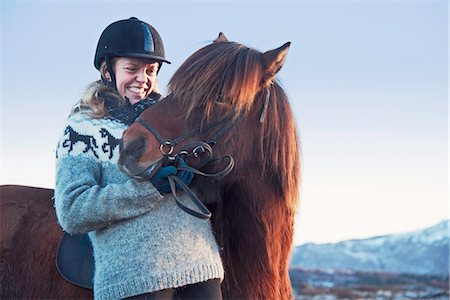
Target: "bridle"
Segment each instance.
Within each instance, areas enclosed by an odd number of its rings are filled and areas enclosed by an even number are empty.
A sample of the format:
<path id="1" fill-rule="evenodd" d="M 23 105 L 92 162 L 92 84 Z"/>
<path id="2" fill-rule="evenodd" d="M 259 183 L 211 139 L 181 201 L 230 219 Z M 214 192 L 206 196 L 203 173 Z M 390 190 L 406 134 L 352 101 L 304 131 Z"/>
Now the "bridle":
<path id="1" fill-rule="evenodd" d="M 236 117 L 236 111 L 232 110 L 224 116 L 215 121 L 204 126 L 184 133 L 173 139 L 166 139 L 161 136 L 158 131 L 147 122 L 140 117 L 134 120 L 145 128 L 159 141 L 160 145 L 159 149 L 163 156 L 159 162 L 164 159 L 168 161 L 175 161 L 177 157 L 192 156 L 196 158 L 205 153 L 209 158 L 202 162 L 195 168 L 188 166 L 179 166 L 176 170 L 186 170 L 198 175 L 213 178 L 217 180 L 222 178 L 232 171 L 235 165 L 233 157 L 227 155 L 220 158 L 213 158 L 212 148 L 217 142 L 227 131 L 231 129 L 239 117 Z M 181 179 L 174 175 L 170 175 L 168 178 L 171 190 L 178 206 L 188 213 L 202 219 L 210 219 L 211 213 L 198 198 Z M 175 147 L 181 142 L 197 134 L 206 132 L 222 124 L 225 125 L 207 140 L 207 142 L 201 141 L 192 142 L 185 145 L 184 148 L 177 153 L 173 153 Z M 225 168 L 216 173 L 205 173 L 197 170 L 206 165 L 222 159 L 228 159 L 228 163 Z M 184 190 L 192 201 L 200 211 L 193 210 L 182 203 L 176 193 L 176 184 Z M 270 89 L 268 88 L 262 111 L 258 122 L 262 124 L 266 117 L 270 96 Z M 153 170 L 158 162 L 156 162 L 137 175 L 140 179 L 149 179 Z M 188 151 L 189 148 L 194 150 Z"/>
<path id="2" fill-rule="evenodd" d="M 138 117 L 135 121 L 145 128 L 159 141 L 160 145 L 159 149 L 163 156 L 161 160 L 174 161 L 179 157 L 183 157 L 192 156 L 196 158 L 205 153 L 208 158 L 202 162 L 195 168 L 188 166 L 178 166 L 177 170 L 181 171 L 184 170 L 199 175 L 212 178 L 217 180 L 222 178 L 232 171 L 235 163 L 233 157 L 227 155 L 220 158 L 212 158 L 212 148 L 225 133 L 232 128 L 236 120 L 235 116 L 236 112 L 233 110 L 221 118 L 202 127 L 184 133 L 173 139 L 164 139 L 157 130 L 142 118 Z M 175 175 L 170 175 L 168 178 L 171 190 L 178 206 L 188 213 L 202 219 L 210 219 L 211 213 L 203 204 L 199 199 L 182 180 Z M 198 141 L 187 143 L 178 153 L 174 153 L 174 149 L 178 144 L 187 139 L 200 133 L 204 133 L 220 125 L 225 125 L 209 138 L 207 142 L 203 141 Z M 228 164 L 220 171 L 216 173 L 205 173 L 197 169 L 206 165 L 222 159 L 228 159 Z M 182 203 L 176 193 L 176 185 L 186 192 L 189 197 L 195 205 L 200 211 L 193 210 Z M 154 168 L 158 162 L 155 162 L 141 173 L 137 176 L 142 179 L 149 179 Z"/>
<path id="3" fill-rule="evenodd" d="M 161 136 L 158 131 L 147 122 L 140 117 L 138 117 L 135 121 L 151 132 L 154 137 L 161 143 L 159 148 L 164 157 L 170 160 L 174 160 L 178 155 L 182 154 L 181 152 L 177 154 L 172 155 L 176 145 L 190 137 L 200 133 L 203 133 L 223 123 L 226 123 L 224 127 L 220 130 L 215 133 L 206 143 L 211 146 L 215 144 L 234 124 L 232 120 L 235 114 L 236 114 L 234 110 L 227 114 L 223 117 L 203 127 L 186 132 L 177 137 L 173 139 L 166 139 Z M 198 155 L 198 152 L 194 153 L 194 155 L 194 156 Z M 203 142 L 199 147 L 204 146 Z"/>

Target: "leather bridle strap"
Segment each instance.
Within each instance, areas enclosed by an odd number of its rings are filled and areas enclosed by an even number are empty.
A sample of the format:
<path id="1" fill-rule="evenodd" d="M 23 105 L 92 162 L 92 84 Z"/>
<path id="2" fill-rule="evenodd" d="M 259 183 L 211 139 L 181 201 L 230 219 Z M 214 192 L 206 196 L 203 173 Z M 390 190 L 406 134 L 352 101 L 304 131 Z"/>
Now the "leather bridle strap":
<path id="1" fill-rule="evenodd" d="M 185 165 L 187 166 L 181 166 L 177 167 L 177 171 L 188 171 L 201 176 L 212 178 L 217 180 L 221 179 L 231 172 L 235 166 L 235 162 L 232 156 L 226 155 L 225 157 L 219 158 L 210 159 L 207 163 L 208 164 L 210 164 L 223 159 L 228 159 L 229 161 L 226 167 L 220 171 L 215 173 L 205 173 L 195 168 Z M 206 164 L 205 164 L 201 167 L 204 167 Z"/>
<path id="2" fill-rule="evenodd" d="M 192 191 L 180 178 L 175 175 L 170 175 L 168 178 L 171 191 L 175 199 L 178 206 L 186 212 L 198 218 L 207 220 L 211 218 L 211 213 L 208 209 L 201 201 Z M 216 173 L 205 173 L 195 168 L 187 166 L 183 166 L 177 167 L 177 171 L 188 171 L 198 175 L 213 178 L 218 180 L 222 178 L 232 171 L 231 170 L 234 168 L 234 159 L 230 156 L 225 156 L 222 158 L 228 158 L 229 162 L 227 166 L 222 170 Z M 199 212 L 185 205 L 178 197 L 176 191 L 176 184 L 187 194 L 194 204 L 199 210 Z M 211 159 L 208 163 L 216 161 L 221 159 Z"/>
<path id="3" fill-rule="evenodd" d="M 229 130 L 234 126 L 234 124 L 233 122 L 229 122 L 220 130 L 208 140 L 207 144 L 211 145 L 211 146 L 215 145 L 220 138 Z"/>
<path id="4" fill-rule="evenodd" d="M 136 118 L 135 122 L 137 122 L 140 124 L 154 135 L 158 141 L 162 144 L 166 143 L 167 142 L 158 132 L 158 131 L 151 126 L 145 121 L 139 117 L 137 118 Z"/>
<path id="5" fill-rule="evenodd" d="M 172 148 L 182 141 L 191 136 L 196 134 L 205 132 L 212 128 L 213 128 L 225 121 L 231 120 L 234 115 L 235 115 L 235 111 L 233 110 L 220 119 L 203 127 L 189 131 L 172 140 L 165 139 L 159 134 L 157 130 L 144 120 L 139 117 L 134 121 L 137 122 L 151 132 L 160 143 L 162 148 L 164 146 L 169 146 Z M 233 124 L 232 122 L 227 124 Z M 224 126 L 227 127 L 229 126 Z"/>
<path id="6" fill-rule="evenodd" d="M 198 218 L 206 220 L 210 219 L 212 213 L 208 209 L 199 199 L 189 188 L 182 180 L 175 175 L 170 175 L 168 178 L 171 190 L 176 202 L 178 206 L 186 212 Z M 186 192 L 189 197 L 200 211 L 200 212 L 190 208 L 182 203 L 178 197 L 176 193 L 176 183 L 182 189 Z"/>

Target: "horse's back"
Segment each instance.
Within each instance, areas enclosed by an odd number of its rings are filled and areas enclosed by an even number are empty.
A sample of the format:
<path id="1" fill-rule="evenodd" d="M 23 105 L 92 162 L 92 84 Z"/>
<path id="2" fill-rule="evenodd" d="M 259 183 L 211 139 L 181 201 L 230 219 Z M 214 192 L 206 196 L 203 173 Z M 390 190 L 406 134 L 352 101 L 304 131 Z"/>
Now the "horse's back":
<path id="1" fill-rule="evenodd" d="M 37 227 L 43 223 L 48 227 L 50 223 L 56 224 L 56 220 L 52 211 L 52 205 L 53 190 L 49 189 L 15 185 L 4 185 L 0 187 L 0 234 L 2 251 L 6 248 L 12 246 L 11 243 L 17 242 L 18 235 L 22 234 L 24 238 L 29 239 L 28 234 L 36 233 L 30 231 L 31 227 Z"/>
<path id="2" fill-rule="evenodd" d="M 89 298 L 89 291 L 75 287 L 63 280 L 56 270 L 55 257 L 58 245 L 63 233 L 57 222 L 53 206 L 53 189 L 14 185 L 1 185 L 0 190 L 0 234 L 1 260 L 0 271 L 1 287 L 0 299 L 19 299 L 32 298 L 36 299 L 65 298 Z"/>

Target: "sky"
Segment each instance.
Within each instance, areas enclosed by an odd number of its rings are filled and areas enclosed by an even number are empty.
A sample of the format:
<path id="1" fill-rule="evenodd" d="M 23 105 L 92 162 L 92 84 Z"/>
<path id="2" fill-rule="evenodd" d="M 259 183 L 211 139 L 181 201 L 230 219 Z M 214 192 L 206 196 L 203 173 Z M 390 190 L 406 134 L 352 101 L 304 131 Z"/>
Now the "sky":
<path id="1" fill-rule="evenodd" d="M 190 54 L 213 41 L 223 31 L 228 39 L 264 51 L 278 47 L 288 41 L 292 42 L 287 59 L 277 77 L 291 101 L 301 142 L 302 164 L 302 179 L 299 208 L 296 219 L 295 244 L 310 242 L 325 243 L 410 231 L 434 225 L 449 217 L 448 176 L 448 2 L 435 0 L 415 1 L 169 1 L 2 1 L 0 5 L 1 33 L 0 71 L 1 111 L 0 132 L 1 154 L 1 184 L 15 184 L 54 188 L 55 148 L 71 106 L 78 101 L 87 85 L 100 77 L 92 64 L 97 41 L 104 28 L 114 21 L 135 16 L 153 25 L 162 36 L 171 65 L 164 64 L 159 76 L 159 85 L 163 93 L 172 74 Z"/>

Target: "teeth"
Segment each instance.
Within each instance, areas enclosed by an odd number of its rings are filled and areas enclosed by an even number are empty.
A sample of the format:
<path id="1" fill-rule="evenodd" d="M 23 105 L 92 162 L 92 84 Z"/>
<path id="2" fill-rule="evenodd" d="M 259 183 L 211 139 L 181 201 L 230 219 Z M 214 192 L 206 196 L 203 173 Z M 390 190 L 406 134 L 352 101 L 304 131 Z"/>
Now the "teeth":
<path id="1" fill-rule="evenodd" d="M 138 93 L 140 94 L 144 92 L 145 90 L 144 88 L 130 87 L 127 89 L 134 93 Z"/>

